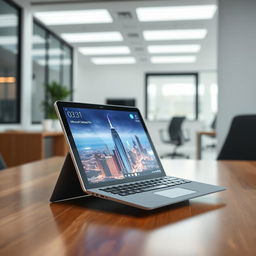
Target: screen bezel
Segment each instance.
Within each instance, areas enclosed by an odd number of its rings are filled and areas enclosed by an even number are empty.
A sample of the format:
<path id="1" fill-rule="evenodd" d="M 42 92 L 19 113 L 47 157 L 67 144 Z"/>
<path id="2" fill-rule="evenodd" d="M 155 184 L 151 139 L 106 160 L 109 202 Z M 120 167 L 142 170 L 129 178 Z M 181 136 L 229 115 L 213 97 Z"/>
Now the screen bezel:
<path id="1" fill-rule="evenodd" d="M 166 174 L 163 168 L 160 160 L 144 122 L 140 112 L 137 108 L 133 107 L 128 107 L 108 105 L 103 105 L 83 103 L 71 102 L 58 101 L 54 104 L 58 109 L 60 121 L 62 122 L 65 134 L 69 144 L 71 153 L 73 153 L 79 172 L 83 182 L 86 189 L 98 188 L 108 186 L 127 183 L 130 182 L 144 180 L 149 179 L 166 176 Z M 138 176 L 115 181 L 108 182 L 94 183 L 89 183 L 81 162 L 78 151 L 75 144 L 67 119 L 64 112 L 64 108 L 75 108 L 94 109 L 111 110 L 115 110 L 129 112 L 136 112 L 138 115 L 145 132 L 150 144 L 157 162 L 161 171 L 161 172 L 155 174 Z"/>

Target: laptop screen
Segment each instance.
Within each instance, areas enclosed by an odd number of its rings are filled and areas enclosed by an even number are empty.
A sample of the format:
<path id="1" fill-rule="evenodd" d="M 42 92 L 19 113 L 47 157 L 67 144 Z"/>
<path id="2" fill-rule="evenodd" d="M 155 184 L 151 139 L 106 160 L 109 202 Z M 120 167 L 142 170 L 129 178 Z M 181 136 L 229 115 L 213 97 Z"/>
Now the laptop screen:
<path id="1" fill-rule="evenodd" d="M 127 111 L 103 109 L 81 108 L 63 107 L 64 114 L 76 147 L 82 166 L 83 171 L 89 184 L 96 184 L 117 181 L 122 181 L 134 179 L 140 177 L 151 176 L 155 174 L 161 173 L 161 168 L 153 150 L 139 114 L 135 111 Z"/>

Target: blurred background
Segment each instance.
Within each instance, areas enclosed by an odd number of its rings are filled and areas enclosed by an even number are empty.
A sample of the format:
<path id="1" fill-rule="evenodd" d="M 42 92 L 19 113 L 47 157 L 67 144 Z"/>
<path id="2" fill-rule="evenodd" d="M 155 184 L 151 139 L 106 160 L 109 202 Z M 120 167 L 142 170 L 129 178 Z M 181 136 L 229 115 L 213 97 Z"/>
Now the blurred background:
<path id="1" fill-rule="evenodd" d="M 256 104 L 255 68 L 256 50 L 256 2 L 252 0 L 218 0 L 124 1 L 106 1 L 24 0 L 16 1 L 0 0 L 0 153 L 6 165 L 11 166 L 38 160 L 55 155 L 65 155 L 68 149 L 51 104 L 57 99 L 103 104 L 135 106 L 139 108 L 145 120 L 159 154 L 162 158 L 216 159 L 228 131 L 232 118 L 239 114 L 255 114 Z"/>

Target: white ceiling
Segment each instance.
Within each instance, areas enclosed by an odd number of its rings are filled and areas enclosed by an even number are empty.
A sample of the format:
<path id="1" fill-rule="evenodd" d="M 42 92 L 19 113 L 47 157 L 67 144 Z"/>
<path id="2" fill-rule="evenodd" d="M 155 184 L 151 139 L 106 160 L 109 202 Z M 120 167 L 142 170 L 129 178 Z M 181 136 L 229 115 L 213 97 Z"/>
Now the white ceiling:
<path id="1" fill-rule="evenodd" d="M 130 55 L 135 57 L 138 64 L 149 64 L 150 55 L 147 51 L 146 46 L 148 45 L 187 44 L 200 44 L 201 46 L 199 53 L 196 53 L 197 60 L 196 62 L 197 66 L 201 66 L 205 69 L 209 68 L 210 69 L 216 68 L 217 23 L 217 11 L 211 20 L 172 21 L 156 22 L 139 22 L 135 10 L 139 7 L 166 6 L 194 5 L 217 4 L 215 0 L 182 0 L 160 1 L 103 1 L 95 1 L 91 2 L 85 1 L 48 1 L 32 0 L 32 8 L 33 12 L 60 10 L 78 10 L 101 9 L 107 9 L 110 13 L 113 19 L 113 23 L 103 24 L 92 24 L 66 25 L 50 26 L 51 30 L 60 35 L 63 33 L 88 32 L 120 31 L 124 38 L 124 42 L 92 43 L 75 43 L 71 44 L 76 48 L 83 46 L 118 46 L 125 45 L 129 47 L 131 51 Z M 205 38 L 201 40 L 188 40 L 166 41 L 161 41 L 149 42 L 144 40 L 142 36 L 142 30 L 185 29 L 194 29 L 206 28 L 208 32 Z M 130 19 L 120 19 L 117 12 L 130 12 L 133 17 Z M 84 56 L 84 61 L 89 64 L 93 65 L 88 56 Z M 138 35 L 138 37 L 131 37 L 131 35 Z M 162 64 L 150 64 L 153 65 L 164 65 Z M 53 4 L 46 4 L 46 2 L 50 2 Z"/>

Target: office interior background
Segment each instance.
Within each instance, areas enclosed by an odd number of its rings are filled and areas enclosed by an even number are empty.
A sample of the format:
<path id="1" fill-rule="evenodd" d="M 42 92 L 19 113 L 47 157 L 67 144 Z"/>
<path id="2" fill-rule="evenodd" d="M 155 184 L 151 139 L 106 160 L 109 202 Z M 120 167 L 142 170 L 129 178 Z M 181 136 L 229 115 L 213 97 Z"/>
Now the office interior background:
<path id="1" fill-rule="evenodd" d="M 252 0 L 212 0 L 134 1 L 104 1 L 24 0 L 16 1 L 0 0 L 0 131 L 13 130 L 42 131 L 44 121 L 47 117 L 42 106 L 43 102 L 47 97 L 46 85 L 55 82 L 72 91 L 67 100 L 102 104 L 111 103 L 133 104 L 140 109 L 160 156 L 173 151 L 174 145 L 161 141 L 160 129 L 166 132 L 172 117 L 185 115 L 186 119 L 182 126 L 183 133 L 187 140 L 177 149 L 191 158 L 196 158 L 197 145 L 196 138 L 198 132 L 213 130 L 212 123 L 216 116 L 216 136 L 203 136 L 202 149 L 202 159 L 216 159 L 227 134 L 232 118 L 239 114 L 254 114 L 256 107 L 255 63 L 256 55 L 256 2 Z M 204 9 L 192 9 L 202 5 Z M 173 11 L 174 7 L 182 7 Z"/>

